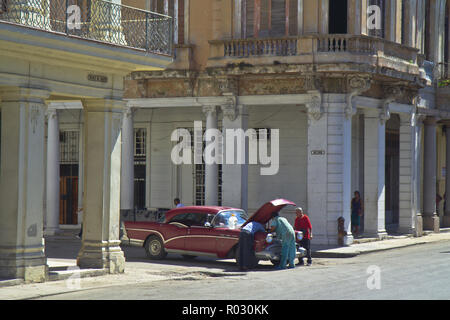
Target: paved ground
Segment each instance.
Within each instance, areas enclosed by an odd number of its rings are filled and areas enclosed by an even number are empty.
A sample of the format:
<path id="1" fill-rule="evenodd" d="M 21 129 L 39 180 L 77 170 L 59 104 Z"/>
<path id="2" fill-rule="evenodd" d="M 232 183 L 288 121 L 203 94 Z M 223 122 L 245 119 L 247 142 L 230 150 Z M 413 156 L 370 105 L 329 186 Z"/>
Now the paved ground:
<path id="1" fill-rule="evenodd" d="M 147 260 L 142 248 L 132 247 L 123 247 L 127 262 L 125 275 L 103 275 L 103 270 L 87 270 L 80 276 L 96 274 L 101 276 L 80 279 L 79 273 L 63 271 L 69 266 L 75 267 L 75 258 L 80 248 L 81 242 L 74 237 L 55 237 L 47 239 L 46 251 L 51 272 L 55 279 L 65 279 L 60 281 L 51 281 L 40 284 L 18 284 L 7 287 L 0 287 L 0 299 L 30 299 L 34 298 L 81 299 L 236 299 L 244 298 L 257 299 L 334 299 L 359 298 L 363 299 L 434 298 L 450 299 L 450 284 L 447 270 L 450 263 L 450 233 L 428 235 L 421 238 L 408 238 L 402 237 L 389 240 L 356 244 L 349 247 L 324 250 L 316 250 L 313 267 L 299 267 L 294 270 L 274 271 L 270 263 L 265 262 L 255 271 L 247 273 L 238 272 L 233 260 L 217 260 L 206 258 L 198 258 L 191 261 L 185 260 L 177 255 L 169 255 L 167 259 L 155 262 Z M 369 275 L 367 271 L 369 266 L 378 266 L 382 276 L 382 290 L 367 290 L 367 282 Z M 280 283 L 288 283 L 290 288 L 281 287 Z M 413 288 L 422 288 L 417 293 Z M 214 285 L 214 291 L 209 290 Z"/>

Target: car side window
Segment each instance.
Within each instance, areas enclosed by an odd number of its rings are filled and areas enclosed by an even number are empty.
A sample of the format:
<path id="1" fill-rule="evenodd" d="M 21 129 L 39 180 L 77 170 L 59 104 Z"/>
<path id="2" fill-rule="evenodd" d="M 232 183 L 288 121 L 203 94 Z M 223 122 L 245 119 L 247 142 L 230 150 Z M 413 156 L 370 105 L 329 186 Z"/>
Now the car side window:
<path id="1" fill-rule="evenodd" d="M 177 215 L 172 218 L 169 222 L 169 223 L 173 223 L 175 222 L 187 225 L 189 226 L 189 221 L 188 216 L 189 218 L 190 213 L 183 213 L 178 215 Z"/>
<path id="2" fill-rule="evenodd" d="M 180 223 L 190 227 L 191 226 L 204 226 L 206 221 L 207 221 L 207 214 L 203 213 L 184 213 L 176 216 L 172 218 L 172 220 L 168 223 L 172 223 L 175 222 Z"/>

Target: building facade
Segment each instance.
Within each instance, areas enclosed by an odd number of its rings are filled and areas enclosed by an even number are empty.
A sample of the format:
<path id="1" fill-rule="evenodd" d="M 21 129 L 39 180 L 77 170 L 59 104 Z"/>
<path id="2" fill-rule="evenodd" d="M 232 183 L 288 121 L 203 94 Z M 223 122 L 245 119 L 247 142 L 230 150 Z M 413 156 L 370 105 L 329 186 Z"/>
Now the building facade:
<path id="1" fill-rule="evenodd" d="M 450 0 L 275 0 L 134 0 L 131 5 L 142 9 L 153 10 L 173 17 L 174 60 L 165 70 L 137 71 L 127 74 L 124 84 L 125 108 L 122 121 L 122 136 L 120 209 L 125 213 L 129 210 L 171 208 L 176 196 L 186 205 L 224 205 L 243 208 L 252 213 L 264 203 L 276 198 L 287 198 L 302 207 L 312 220 L 315 244 L 337 245 L 337 219 L 344 216 L 348 244 L 352 243 L 351 224 L 351 201 L 354 191 L 360 191 L 364 202 L 363 230 L 366 237 L 385 238 L 389 232 L 420 235 L 426 230 L 438 232 L 440 227 L 450 227 L 450 206 L 443 206 L 450 198 L 450 176 L 446 172 L 450 165 L 450 118 L 449 53 L 450 31 L 449 26 Z M 48 151 L 59 130 L 59 141 L 52 144 L 57 151 L 49 152 L 48 166 L 60 168 L 60 194 L 69 195 L 60 201 L 60 210 L 47 210 L 47 229 L 63 224 L 85 224 L 89 183 L 88 160 L 81 144 L 89 129 L 84 104 L 55 104 L 57 118 L 48 119 Z M 194 138 L 199 120 L 203 129 L 219 129 L 222 133 L 229 129 L 266 129 L 267 137 L 250 137 L 246 145 L 233 142 L 248 160 L 250 139 L 263 140 L 269 147 L 278 143 L 278 158 L 271 157 L 278 169 L 275 174 L 261 175 L 269 163 L 205 163 L 200 159 L 189 164 L 174 164 L 172 153 L 179 140 L 171 138 L 176 129 L 186 129 Z M 205 151 L 210 141 L 192 139 L 193 159 L 197 150 Z M 46 208 L 60 199 L 56 189 L 47 192 Z M 294 212 L 287 210 L 283 213 L 293 222 Z M 227 159 L 226 141 L 222 158 Z"/>
<path id="2" fill-rule="evenodd" d="M 78 265 L 83 268 L 106 268 L 110 273 L 123 272 L 125 259 L 119 245 L 121 142 L 121 122 L 126 103 L 123 99 L 125 75 L 137 70 L 162 70 L 172 62 L 172 18 L 122 5 L 120 0 L 111 2 L 96 0 L 51 1 L 47 0 L 2 0 L 0 4 L 0 94 L 1 128 L 0 197 L 0 278 L 21 278 L 28 282 L 43 281 L 48 277 L 43 232 L 53 234 L 63 224 L 78 223 L 77 217 L 70 212 L 78 207 L 77 202 L 83 203 L 84 212 L 83 223 L 85 227 L 82 246 L 78 256 Z M 68 128 L 58 120 L 59 109 L 65 109 L 72 117 Z M 80 188 L 79 176 L 84 177 Z M 80 134 L 80 122 L 83 129 Z"/>

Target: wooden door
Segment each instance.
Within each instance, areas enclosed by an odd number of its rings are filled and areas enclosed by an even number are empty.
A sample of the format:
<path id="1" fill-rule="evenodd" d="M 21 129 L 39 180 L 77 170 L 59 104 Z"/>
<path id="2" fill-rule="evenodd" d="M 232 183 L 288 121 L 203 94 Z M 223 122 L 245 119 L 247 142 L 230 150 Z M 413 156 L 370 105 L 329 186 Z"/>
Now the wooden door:
<path id="1" fill-rule="evenodd" d="M 78 177 L 74 176 L 62 176 L 60 179 L 60 224 L 69 224 L 74 225 L 78 224 L 78 216 L 77 212 L 78 208 Z"/>

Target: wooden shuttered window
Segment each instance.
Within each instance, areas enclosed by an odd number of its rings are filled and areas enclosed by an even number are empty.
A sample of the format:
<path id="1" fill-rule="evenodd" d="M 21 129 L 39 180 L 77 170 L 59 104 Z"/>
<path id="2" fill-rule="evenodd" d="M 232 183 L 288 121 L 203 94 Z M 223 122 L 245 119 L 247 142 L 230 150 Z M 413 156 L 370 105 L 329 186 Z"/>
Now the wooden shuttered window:
<path id="1" fill-rule="evenodd" d="M 244 27 L 243 34 L 245 38 L 250 38 L 281 37 L 290 35 L 292 36 L 297 35 L 298 0 L 242 0 L 242 7 Z"/>

